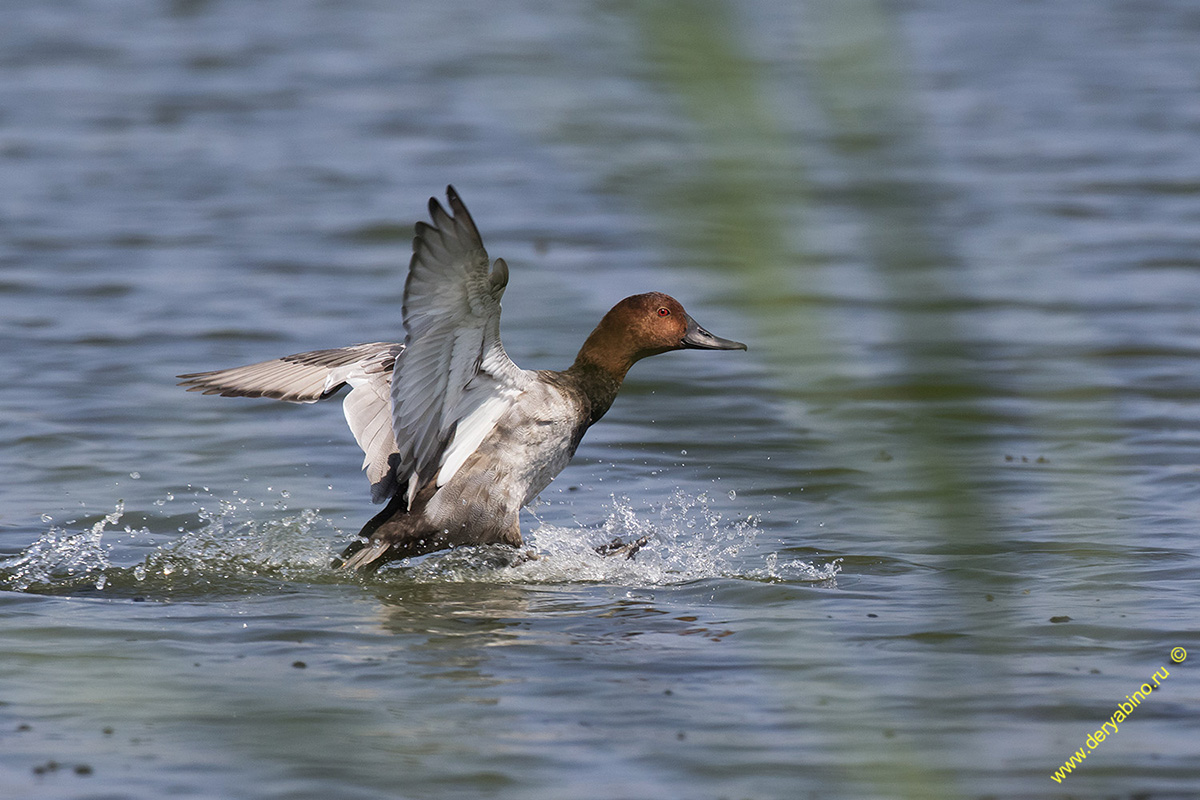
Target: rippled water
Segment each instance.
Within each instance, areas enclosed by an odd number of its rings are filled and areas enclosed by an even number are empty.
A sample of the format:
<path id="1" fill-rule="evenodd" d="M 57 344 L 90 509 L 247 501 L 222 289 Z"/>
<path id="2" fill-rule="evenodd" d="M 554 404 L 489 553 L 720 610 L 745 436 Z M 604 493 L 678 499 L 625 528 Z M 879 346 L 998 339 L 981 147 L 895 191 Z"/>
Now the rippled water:
<path id="1" fill-rule="evenodd" d="M 996 4 L 965 2 L 537 3 L 485 10 L 476 4 L 17 1 L 0 27 L 0 475 L 0 797 L 753 797 L 1191 797 L 1199 784 L 1196 657 L 1172 663 L 1172 646 L 1196 652 L 1200 416 L 1200 15 L 1189 0 Z M 617 404 L 522 523 L 537 559 L 511 567 L 501 552 L 465 549 L 395 566 L 366 581 L 334 574 L 327 563 L 372 513 L 358 452 L 336 405 L 299 406 L 186 395 L 173 375 L 396 335 L 411 225 L 448 182 L 461 190 L 492 253 L 511 263 L 503 336 L 512 357 L 527 368 L 562 368 L 600 315 L 626 293 L 668 290 L 713 332 L 749 343 L 748 353 L 673 353 L 636 366 Z M 1104 741 L 1085 744 L 1127 697 L 1162 670 L 1170 672 Z M 597 558 L 593 545 L 646 534 L 651 544 L 630 561 Z M 1069 774 L 1052 775 L 1080 747 L 1088 756 Z"/>

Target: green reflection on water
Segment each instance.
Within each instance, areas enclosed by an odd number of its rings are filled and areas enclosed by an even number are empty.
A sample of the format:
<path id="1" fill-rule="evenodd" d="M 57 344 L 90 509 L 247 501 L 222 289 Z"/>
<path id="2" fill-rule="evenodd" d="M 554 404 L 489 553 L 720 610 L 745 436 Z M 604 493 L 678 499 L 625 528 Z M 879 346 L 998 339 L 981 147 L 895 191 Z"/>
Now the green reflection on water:
<path id="1" fill-rule="evenodd" d="M 917 409 L 903 427 L 905 442 L 915 457 L 910 475 L 928 501 L 925 513 L 961 539 L 983 532 L 995 514 L 975 490 L 970 465 L 979 461 L 974 438 L 955 434 L 958 426 L 985 424 L 990 414 L 976 403 L 992 391 L 973 366 L 981 363 L 959 318 L 963 302 L 955 256 L 949 243 L 933 233 L 940 226 L 937 192 L 923 177 L 931 174 L 915 115 L 910 112 L 886 18 L 869 2 L 810 3 L 801 45 L 813 95 L 833 128 L 829 141 L 849 171 L 847 201 L 855 208 L 863 227 L 862 261 L 889 324 L 897 367 L 878 391 L 890 400 Z M 705 154 L 684 190 L 655 198 L 654 206 L 673 218 L 665 226 L 696 261 L 736 272 L 733 300 L 760 329 L 756 339 L 784 386 L 801 397 L 812 396 L 815 386 L 839 400 L 851 401 L 863 388 L 836 368 L 846 357 L 837 350 L 831 317 L 822 313 L 822 264 L 805 249 L 805 228 L 811 206 L 801 157 L 763 107 L 763 78 L 735 41 L 737 19 L 723 3 L 665 3 L 648 5 L 641 21 L 656 76 L 679 100 L 694 124 Z M 843 426 L 826 436 L 830 447 L 877 453 L 872 442 L 858 442 L 855 427 Z"/>
<path id="2" fill-rule="evenodd" d="M 894 423 L 888 442 L 904 451 L 907 466 L 890 491 L 906 498 L 916 522 L 941 533 L 943 555 L 991 554 L 987 569 L 945 569 L 946 602 L 960 606 L 965 621 L 1012 613 L 1005 603 L 980 604 L 981 582 L 1000 591 L 1013 580 L 991 533 L 1004 527 L 1003 514 L 991 500 L 984 468 L 995 455 L 982 449 L 993 416 L 982 401 L 1003 392 L 982 369 L 958 263 L 941 217 L 941 200 L 897 40 L 891 21 L 872 0 L 815 0 L 806 4 L 797 40 L 811 102 L 829 125 L 825 145 L 846 171 L 846 194 L 840 198 L 860 220 L 859 266 L 877 299 L 872 310 L 886 321 L 892 366 L 868 390 L 907 410 L 907 417 Z M 814 208 L 799 147 L 791 145 L 765 105 L 766 78 L 742 48 L 732 5 L 711 1 L 654 3 L 643 7 L 640 23 L 654 75 L 688 114 L 703 154 L 682 190 L 652 199 L 652 207 L 669 217 L 662 226 L 678 236 L 674 244 L 699 263 L 730 270 L 737 274 L 732 302 L 759 326 L 752 349 L 771 366 L 784 390 L 801 400 L 819 391 L 832 407 L 862 403 L 863 385 L 843 372 L 833 316 L 822 313 L 822 263 L 806 249 Z M 965 789 L 893 738 L 880 742 L 877 730 L 852 732 L 862 752 L 863 773 L 880 788 L 909 797 L 955 796 Z M 867 453 L 880 453 L 866 426 L 855 425 L 855 415 L 834 413 L 821 417 L 824 457 L 840 465 L 862 465 Z M 996 662 L 981 658 L 975 672 L 963 680 L 1002 681 Z M 999 644 L 983 642 L 981 655 L 1002 655 Z"/>

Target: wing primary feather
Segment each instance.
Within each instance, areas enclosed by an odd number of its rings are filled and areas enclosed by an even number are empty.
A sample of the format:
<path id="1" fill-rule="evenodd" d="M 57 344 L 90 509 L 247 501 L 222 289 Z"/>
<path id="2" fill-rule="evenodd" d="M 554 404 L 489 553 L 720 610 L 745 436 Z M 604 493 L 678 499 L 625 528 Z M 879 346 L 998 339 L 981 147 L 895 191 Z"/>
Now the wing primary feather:
<path id="1" fill-rule="evenodd" d="M 508 391 L 528 379 L 504 354 L 499 342 L 500 299 L 509 275 L 505 261 L 491 262 L 470 213 L 452 184 L 446 188 L 446 206 L 435 197 L 429 200 L 429 221 L 416 224 L 409 276 L 406 281 L 403 307 L 407 351 L 395 367 L 391 389 L 393 434 L 398 444 L 396 484 L 408 487 L 409 498 L 437 475 L 442 469 L 450 441 L 465 440 L 455 432 L 482 399 L 476 391 L 467 398 L 467 388 L 480 373 L 483 363 L 495 362 L 494 390 L 505 397 L 516 394 Z"/>
<path id="2" fill-rule="evenodd" d="M 376 342 L 347 347 L 294 354 L 268 361 L 222 370 L 180 375 L 181 383 L 189 391 L 238 397 L 264 397 L 293 402 L 310 403 L 329 398 L 348 384 L 352 387 L 345 397 L 343 408 L 347 423 L 365 455 L 364 466 L 372 485 L 372 499 L 378 503 L 392 496 L 396 489 L 389 465 L 396 448 L 391 426 L 390 385 L 395 363 L 403 358 L 404 344 Z"/>

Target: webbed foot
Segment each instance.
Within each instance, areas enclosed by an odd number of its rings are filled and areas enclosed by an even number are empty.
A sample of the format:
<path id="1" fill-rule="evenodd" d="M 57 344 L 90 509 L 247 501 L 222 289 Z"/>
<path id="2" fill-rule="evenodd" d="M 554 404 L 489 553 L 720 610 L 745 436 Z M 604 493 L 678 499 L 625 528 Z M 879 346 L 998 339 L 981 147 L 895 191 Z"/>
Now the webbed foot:
<path id="1" fill-rule="evenodd" d="M 637 539 L 629 542 L 625 542 L 619 538 L 615 538 L 609 543 L 594 548 L 599 555 L 609 557 L 621 555 L 628 559 L 632 559 L 639 550 L 649 542 L 649 536 L 643 535 Z"/>

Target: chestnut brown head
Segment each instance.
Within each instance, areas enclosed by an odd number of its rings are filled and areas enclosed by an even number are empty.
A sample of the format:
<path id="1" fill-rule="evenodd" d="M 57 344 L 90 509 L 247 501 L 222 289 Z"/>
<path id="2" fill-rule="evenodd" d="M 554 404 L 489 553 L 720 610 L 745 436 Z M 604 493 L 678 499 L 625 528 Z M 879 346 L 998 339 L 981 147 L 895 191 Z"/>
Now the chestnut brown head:
<path id="1" fill-rule="evenodd" d="M 677 300 L 663 293 L 652 292 L 627 297 L 612 308 L 589 337 L 580 353 L 580 359 L 603 365 L 611 372 L 621 376 L 635 362 L 645 357 L 679 349 L 746 350 L 746 344 L 717 337 L 698 325 Z"/>

